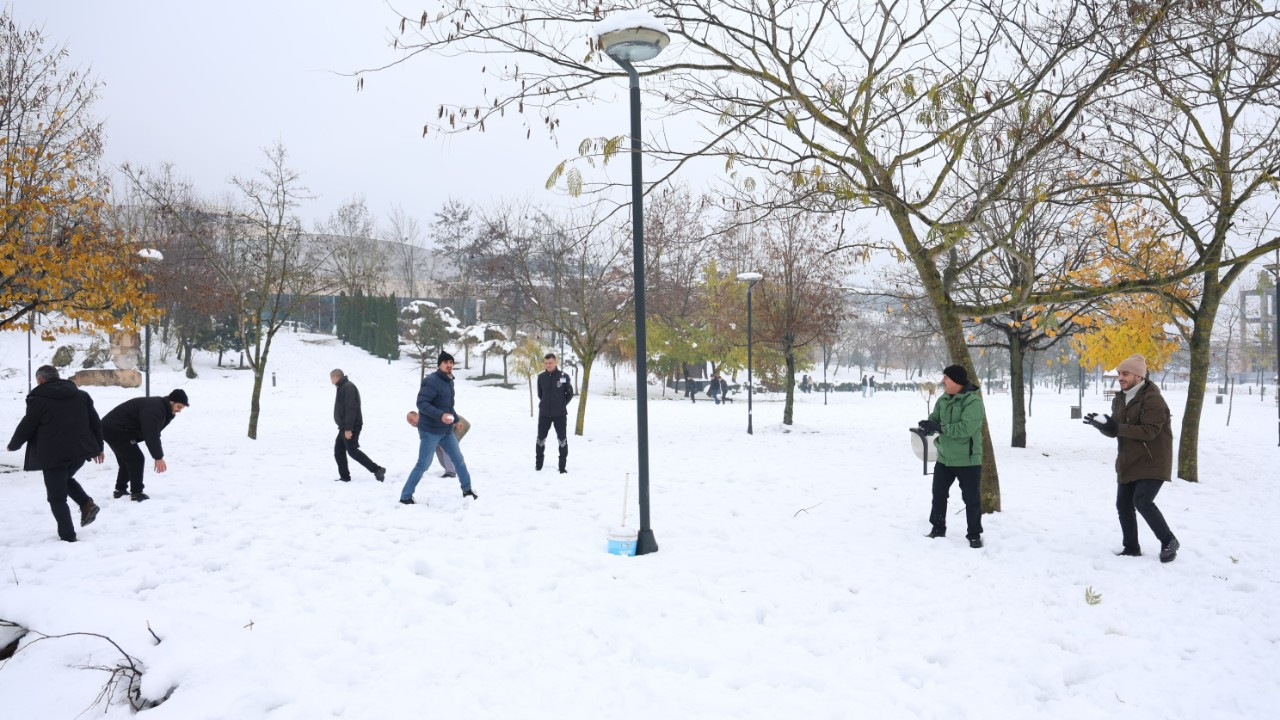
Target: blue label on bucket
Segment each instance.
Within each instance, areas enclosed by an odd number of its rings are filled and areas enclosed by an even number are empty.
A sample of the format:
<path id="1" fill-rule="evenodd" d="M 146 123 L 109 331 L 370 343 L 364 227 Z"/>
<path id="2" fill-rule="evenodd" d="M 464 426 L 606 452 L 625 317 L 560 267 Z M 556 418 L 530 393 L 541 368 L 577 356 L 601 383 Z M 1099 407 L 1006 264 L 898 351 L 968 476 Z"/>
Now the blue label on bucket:
<path id="1" fill-rule="evenodd" d="M 633 538 L 620 540 L 611 538 L 608 541 L 608 551 L 610 554 L 630 556 L 634 556 L 636 551 L 636 540 Z"/>

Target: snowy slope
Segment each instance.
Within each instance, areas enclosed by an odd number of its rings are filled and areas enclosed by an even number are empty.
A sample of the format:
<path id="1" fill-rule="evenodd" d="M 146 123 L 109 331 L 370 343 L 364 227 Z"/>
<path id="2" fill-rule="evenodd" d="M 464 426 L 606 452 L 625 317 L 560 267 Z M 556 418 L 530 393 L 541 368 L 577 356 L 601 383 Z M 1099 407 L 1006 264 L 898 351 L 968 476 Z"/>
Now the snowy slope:
<path id="1" fill-rule="evenodd" d="M 651 395 L 652 513 L 660 553 L 639 559 L 605 554 L 605 534 L 619 522 L 625 473 L 635 475 L 634 400 L 604 395 L 612 385 L 607 366 L 596 371 L 585 438 L 571 437 L 569 475 L 532 471 L 534 430 L 526 393 L 459 379 L 459 411 L 475 423 L 463 446 L 480 499 L 472 504 L 434 466 L 418 489 L 416 507 L 395 502 L 416 453 L 416 434 L 402 421 L 416 394 L 417 372 L 407 360 L 389 364 L 320 336 L 290 335 L 272 353 L 278 386 L 266 388 L 259 441 L 245 438 L 251 375 L 201 362 L 199 379 L 188 380 L 175 369 L 157 370 L 153 392 L 184 386 L 193 403 L 163 435 L 171 471 L 147 475 L 148 503 L 110 499 L 115 461 L 84 469 L 79 477 L 104 510 L 74 545 L 58 542 L 38 473 L 0 473 L 0 617 L 49 634 L 81 631 L 105 634 L 145 664 L 144 695 L 169 700 L 146 714 L 155 718 L 847 718 L 1265 718 L 1280 704 L 1280 594 L 1273 512 L 1279 502 L 1274 403 L 1238 396 L 1230 429 L 1225 406 L 1209 405 L 1204 418 L 1203 483 L 1168 483 L 1157 500 L 1184 547 L 1176 563 L 1161 565 L 1145 525 L 1143 558 L 1119 558 L 1112 443 L 1067 415 L 1076 397 L 1037 390 L 1027 450 L 1008 450 L 1008 396 L 987 398 L 1001 464 L 1004 512 L 984 517 L 986 549 L 967 548 L 957 489 L 953 495 L 951 538 L 926 540 L 930 484 L 908 448 L 906 428 L 926 414 L 920 395 L 880 392 L 876 397 L 801 395 L 796 427 L 784 432 L 776 398 L 756 403 L 756 435 L 746 436 L 746 402 L 723 406 Z M 94 701 L 107 673 L 82 667 L 115 663 L 115 649 L 94 637 L 28 642 L 14 658 L 0 667 L 0 715 L 9 720 L 74 718 Z M 330 368 L 345 368 L 364 396 L 364 450 L 390 470 L 384 485 L 353 465 L 353 483 L 335 483 Z M 0 336 L 0 386 L 0 432 L 11 433 L 25 396 L 25 336 Z M 102 413 L 136 391 L 90 388 Z M 126 718 L 130 710 L 115 703 L 105 717 Z M 1106 410 L 1102 397 L 1091 395 L 1086 410 Z M 1100 605 L 1085 603 L 1086 587 L 1101 595 Z M 1176 415 L 1184 395 L 1168 391 Z"/>

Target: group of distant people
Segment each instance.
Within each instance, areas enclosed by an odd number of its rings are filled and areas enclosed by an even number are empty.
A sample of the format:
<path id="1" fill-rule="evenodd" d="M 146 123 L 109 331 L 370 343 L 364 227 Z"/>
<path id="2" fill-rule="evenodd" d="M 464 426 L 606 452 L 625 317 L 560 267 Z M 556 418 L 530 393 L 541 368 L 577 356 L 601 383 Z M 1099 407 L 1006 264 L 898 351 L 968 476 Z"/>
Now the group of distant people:
<path id="1" fill-rule="evenodd" d="M 1160 543 L 1159 561 L 1167 563 L 1175 559 L 1180 545 L 1154 501 L 1163 484 L 1172 479 L 1172 441 L 1171 414 L 1157 386 L 1146 380 L 1147 371 L 1145 358 L 1135 353 L 1116 367 L 1121 391 L 1113 397 L 1112 412 L 1098 421 L 1096 412 L 1087 414 L 1083 421 L 1118 442 L 1116 469 L 1118 486 L 1116 504 L 1122 536 L 1121 556 L 1141 556 L 1136 516 L 1140 514 Z M 951 365 L 943 370 L 943 391 L 928 418 L 917 423 L 923 436 L 939 435 L 933 477 L 929 538 L 940 538 L 946 535 L 947 502 L 951 486 L 958 481 L 966 510 L 967 538 L 972 548 L 983 548 L 980 493 L 982 456 L 981 431 L 985 414 L 981 396 L 962 365 Z"/>
<path id="2" fill-rule="evenodd" d="M 419 455 L 400 493 L 399 503 L 416 504 L 413 493 L 436 456 L 445 470 L 443 477 L 458 477 L 464 498 L 478 499 L 459 443 L 471 425 L 457 413 L 453 370 L 456 361 L 449 352 L 441 352 L 437 359 L 437 369 L 422 379 L 416 401 L 416 409 L 406 414 L 406 421 L 419 432 Z M 568 375 L 559 369 L 556 354 L 548 353 L 544 358 L 544 370 L 537 378 L 539 413 L 535 451 L 535 471 L 544 469 L 546 437 L 554 426 L 558 442 L 558 468 L 561 475 L 568 472 L 567 406 L 574 396 L 573 385 Z M 330 372 L 330 380 L 336 387 L 334 418 L 339 430 L 335 445 L 335 458 L 339 471 L 339 481 L 350 482 L 348 457 L 355 460 L 372 473 L 379 482 L 384 481 L 386 469 L 373 462 L 358 446 L 363 419 L 359 391 L 340 368 Z"/>
<path id="3" fill-rule="evenodd" d="M 176 389 L 164 397 L 140 397 L 125 401 L 100 418 L 90 395 L 69 380 L 61 378 L 55 366 L 43 365 L 35 371 L 36 386 L 26 398 L 26 411 L 7 446 L 11 452 L 26 446 L 23 470 L 43 472 L 48 502 L 55 520 L 59 539 L 68 542 L 77 542 L 76 528 L 67 500 L 75 502 L 80 510 L 80 527 L 87 526 L 97 518 L 100 508 L 74 477 L 88 460 L 101 463 L 105 460 L 104 446 L 110 447 L 118 463 L 113 499 L 128 495 L 132 501 L 139 502 L 150 499 L 144 491 L 145 458 L 139 445 L 145 445 L 154 463 L 154 471 L 161 474 L 167 470 L 160 433 L 190 404 L 185 391 Z"/>
<path id="4" fill-rule="evenodd" d="M 56 368 L 45 364 L 36 371 L 36 386 L 27 397 L 26 410 L 7 447 L 12 452 L 26 445 L 24 470 L 43 472 L 47 495 L 60 540 L 75 542 L 77 538 L 68 498 L 79 506 L 81 528 L 93 522 L 101 509 L 74 477 L 87 461 L 104 462 L 104 446 L 110 447 L 119 465 L 113 496 L 140 502 L 150 498 L 144 491 L 145 458 L 139 445 L 145 445 L 158 474 L 167 470 L 160 434 L 190 403 L 185 392 L 178 388 L 164 397 L 143 397 L 126 400 L 100 419 L 90 395 L 59 375 Z M 1117 510 L 1122 533 L 1122 556 L 1141 556 L 1136 516 L 1140 514 L 1160 543 L 1160 561 L 1172 562 L 1181 546 L 1153 500 L 1172 475 L 1171 413 L 1158 388 L 1146 380 L 1146 359 L 1136 354 L 1121 362 L 1117 369 L 1121 391 L 1113 399 L 1112 412 L 1100 419 L 1092 412 L 1083 421 L 1117 442 Z M 945 538 L 949 489 L 958 482 L 966 511 L 966 538 L 972 548 L 983 548 L 980 487 L 983 450 L 981 431 L 986 416 L 981 395 L 961 364 L 943 369 L 943 392 L 927 418 L 917 423 L 922 439 L 937 435 L 928 538 Z M 478 499 L 459 443 L 470 424 L 455 411 L 454 358 L 447 352 L 439 353 L 436 370 L 421 380 L 415 407 L 405 418 L 419 432 L 419 455 L 400 492 L 399 503 L 415 505 L 414 492 L 434 457 L 439 457 L 447 477 L 458 477 L 464 498 Z M 539 412 L 535 450 L 535 470 L 544 468 L 546 438 L 553 427 L 558 441 L 558 470 L 567 473 L 567 406 L 575 396 L 571 380 L 558 368 L 556 355 L 548 353 L 537 381 Z M 336 388 L 334 419 L 338 429 L 334 450 L 340 481 L 350 482 L 349 457 L 383 482 L 387 469 L 373 462 L 359 446 L 363 420 L 359 390 L 341 369 L 334 369 L 329 378 Z M 712 395 L 718 403 L 728 388 L 718 373 L 712 379 Z"/>

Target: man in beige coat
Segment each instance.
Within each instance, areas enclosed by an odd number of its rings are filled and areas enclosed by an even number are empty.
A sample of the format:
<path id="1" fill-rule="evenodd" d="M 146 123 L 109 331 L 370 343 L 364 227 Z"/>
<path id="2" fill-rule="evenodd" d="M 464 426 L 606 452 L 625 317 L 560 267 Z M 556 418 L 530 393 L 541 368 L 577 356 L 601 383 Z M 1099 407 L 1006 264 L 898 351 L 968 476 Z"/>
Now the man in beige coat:
<path id="1" fill-rule="evenodd" d="M 1116 466 L 1118 485 L 1117 506 L 1123 539 L 1123 548 L 1118 554 L 1128 556 L 1141 556 L 1135 510 L 1141 515 L 1161 544 L 1160 560 L 1167 563 L 1175 559 L 1180 545 L 1154 501 L 1164 482 L 1171 481 L 1173 448 L 1170 411 L 1158 388 L 1146 380 L 1147 371 L 1145 357 L 1135 354 L 1121 362 L 1117 368 L 1121 390 L 1113 399 L 1112 412 L 1101 421 L 1096 419 L 1096 413 L 1087 414 L 1084 422 L 1093 426 L 1105 435 L 1119 440 Z"/>

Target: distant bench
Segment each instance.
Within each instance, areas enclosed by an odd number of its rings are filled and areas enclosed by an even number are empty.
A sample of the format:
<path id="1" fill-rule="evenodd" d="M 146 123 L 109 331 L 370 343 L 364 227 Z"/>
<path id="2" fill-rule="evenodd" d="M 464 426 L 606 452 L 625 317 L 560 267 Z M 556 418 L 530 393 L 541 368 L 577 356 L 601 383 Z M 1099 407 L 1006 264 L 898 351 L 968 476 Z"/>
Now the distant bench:
<path id="1" fill-rule="evenodd" d="M 1104 398 L 1111 399 L 1117 395 L 1119 391 L 1112 389 L 1106 389 L 1103 393 Z"/>

